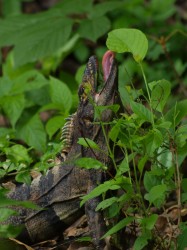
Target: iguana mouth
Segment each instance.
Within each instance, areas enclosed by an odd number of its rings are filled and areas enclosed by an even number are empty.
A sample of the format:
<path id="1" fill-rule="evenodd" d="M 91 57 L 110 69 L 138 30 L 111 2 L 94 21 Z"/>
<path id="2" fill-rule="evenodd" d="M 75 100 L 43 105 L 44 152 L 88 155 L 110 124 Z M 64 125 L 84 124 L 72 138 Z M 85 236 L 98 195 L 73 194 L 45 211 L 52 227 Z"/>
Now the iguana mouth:
<path id="1" fill-rule="evenodd" d="M 113 52 L 109 50 L 104 54 L 102 61 L 103 80 L 102 81 L 101 85 L 102 86 L 98 86 L 99 79 L 98 81 L 99 75 L 98 62 L 96 57 L 92 56 L 90 57 L 88 62 L 84 73 L 83 82 L 81 88 L 79 89 L 79 93 L 80 99 L 84 101 L 88 99 L 89 99 L 89 95 L 90 93 L 94 101 L 97 105 L 105 105 L 109 98 L 112 98 L 113 94 L 114 93 L 117 86 L 116 82 L 117 76 L 117 66 L 114 52 Z M 100 90 L 98 90 L 99 88 L 100 87 Z"/>
<path id="2" fill-rule="evenodd" d="M 103 77 L 105 82 L 106 82 L 110 75 L 113 62 L 114 62 L 115 55 L 114 52 L 110 51 L 107 51 L 104 55 L 102 61 Z"/>

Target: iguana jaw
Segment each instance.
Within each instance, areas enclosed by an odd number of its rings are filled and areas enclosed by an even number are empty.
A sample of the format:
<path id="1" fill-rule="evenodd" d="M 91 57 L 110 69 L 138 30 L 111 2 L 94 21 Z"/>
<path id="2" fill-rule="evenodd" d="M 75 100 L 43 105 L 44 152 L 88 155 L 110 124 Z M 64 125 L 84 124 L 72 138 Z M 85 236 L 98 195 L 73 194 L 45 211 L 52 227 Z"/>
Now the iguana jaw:
<path id="1" fill-rule="evenodd" d="M 98 85 L 98 65 L 97 58 L 94 56 L 90 57 L 85 70 L 82 83 L 80 86 L 79 91 L 80 102 L 81 101 L 85 103 L 89 98 L 91 96 L 93 101 L 98 105 L 106 105 L 112 98 L 114 93 L 117 88 L 117 66 L 114 53 L 111 51 L 107 51 L 104 55 L 102 60 L 103 80 L 101 88 L 102 88 L 99 92 L 97 91 Z"/>

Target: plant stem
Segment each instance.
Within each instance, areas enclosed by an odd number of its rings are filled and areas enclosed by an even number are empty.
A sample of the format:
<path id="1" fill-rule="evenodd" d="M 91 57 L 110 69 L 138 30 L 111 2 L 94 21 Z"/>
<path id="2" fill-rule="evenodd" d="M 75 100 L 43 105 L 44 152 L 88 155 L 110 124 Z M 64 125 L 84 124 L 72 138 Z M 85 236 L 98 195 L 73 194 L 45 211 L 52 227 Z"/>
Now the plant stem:
<path id="1" fill-rule="evenodd" d="M 148 84 L 147 81 L 143 68 L 142 64 L 143 63 L 139 62 L 140 67 L 144 80 L 145 84 L 148 97 L 149 101 L 149 103 L 152 115 L 152 124 L 154 128 L 154 119 L 152 107 L 151 101 L 151 97 Z"/>
<path id="2" fill-rule="evenodd" d="M 105 139 L 105 143 L 106 142 L 110 157 L 111 157 L 113 164 L 116 170 L 117 170 L 116 161 L 115 163 L 114 155 L 111 150 L 108 139 L 106 133 L 103 123 L 101 121 L 101 125 L 102 131 Z"/>

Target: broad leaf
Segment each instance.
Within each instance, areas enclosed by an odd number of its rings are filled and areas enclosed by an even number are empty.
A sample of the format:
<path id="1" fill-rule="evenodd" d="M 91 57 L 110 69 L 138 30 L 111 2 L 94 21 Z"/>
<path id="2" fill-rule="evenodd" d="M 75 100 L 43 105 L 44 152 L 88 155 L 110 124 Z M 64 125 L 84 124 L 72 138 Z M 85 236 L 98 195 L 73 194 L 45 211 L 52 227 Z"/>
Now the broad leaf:
<path id="1" fill-rule="evenodd" d="M 141 222 L 141 226 L 142 226 L 148 230 L 152 230 L 153 229 L 156 222 L 158 218 L 158 215 L 156 214 L 152 214 L 148 217 L 143 218 Z"/>
<path id="2" fill-rule="evenodd" d="M 110 26 L 110 22 L 108 18 L 104 16 L 103 16 L 92 19 L 87 19 L 83 21 L 82 22 L 80 25 L 79 31 L 78 31 L 81 37 L 82 36 L 84 38 L 90 39 L 91 41 L 96 42 L 97 39 L 103 35 L 109 30 Z"/>
<path id="3" fill-rule="evenodd" d="M 165 116 L 165 119 L 168 121 L 172 122 L 173 126 L 177 126 L 181 121 L 183 119 L 184 119 L 187 114 L 187 100 L 183 100 L 177 103 L 169 110 Z"/>
<path id="4" fill-rule="evenodd" d="M 152 130 L 151 129 L 142 141 L 144 145 L 144 147 L 146 150 L 147 155 L 151 156 L 154 152 L 154 151 L 159 149 L 159 148 L 163 142 L 163 137 L 160 131 L 156 129 Z"/>
<path id="5" fill-rule="evenodd" d="M 73 13 L 73 14 L 77 13 L 75 14 L 81 13 L 85 13 L 89 12 L 93 8 L 92 4 L 92 0 L 63 0 L 56 4 L 53 8 L 56 9 L 60 9 L 62 14 L 64 15 L 68 15 Z M 72 6 L 75 7 L 77 8 L 72 8 Z"/>
<path id="6" fill-rule="evenodd" d="M 135 241 L 133 248 L 135 250 L 140 250 L 144 249 L 144 247 L 148 244 L 149 236 L 145 235 L 142 235 L 138 237 Z"/>
<path id="7" fill-rule="evenodd" d="M 144 186 L 147 192 L 149 192 L 151 189 L 152 188 L 155 186 L 160 184 L 162 182 L 156 177 L 158 176 L 156 176 L 151 172 L 153 171 L 146 171 L 144 175 Z"/>
<path id="8" fill-rule="evenodd" d="M 0 105 L 1 105 L 5 113 L 9 119 L 11 123 L 12 126 L 14 127 L 17 121 L 21 115 L 22 112 L 24 108 L 25 102 L 25 98 L 23 94 L 17 94 L 19 95 L 14 95 L 5 97 L 1 99 Z"/>
<path id="9" fill-rule="evenodd" d="M 29 70 L 23 73 L 19 76 L 12 80 L 14 84 L 12 89 L 11 92 L 15 94 L 21 93 L 24 91 L 28 91 L 41 88 L 42 87 L 47 84 L 48 84 L 48 80 L 40 73 L 36 70 Z"/>
<path id="10" fill-rule="evenodd" d="M 124 3 L 120 2 L 122 1 L 117 0 L 116 1 L 102 2 L 93 6 L 91 10 L 90 15 L 92 17 L 100 17 L 104 15 L 108 12 L 110 11 L 114 11 L 114 10 L 124 6 Z"/>
<path id="11" fill-rule="evenodd" d="M 165 197 L 167 189 L 167 186 L 164 184 L 160 184 L 162 185 L 159 185 L 152 187 L 148 194 L 145 194 L 145 199 L 149 201 L 149 202 L 154 204 L 155 206 L 159 208 L 163 203 L 165 201 Z"/>
<path id="12" fill-rule="evenodd" d="M 4 76 L 5 77 L 1 77 L 0 80 L 0 97 L 2 97 L 8 95 L 9 95 L 10 92 L 12 88 L 13 84 L 13 83 L 8 77 Z"/>
<path id="13" fill-rule="evenodd" d="M 140 103 L 137 103 L 132 101 L 131 103 L 131 107 L 134 113 L 141 119 L 145 121 L 147 121 L 151 123 L 152 123 L 153 115 L 150 110 L 148 110 L 145 106 Z"/>
<path id="14" fill-rule="evenodd" d="M 156 81 L 149 84 L 149 88 L 150 86 L 152 90 L 151 93 L 151 102 L 152 108 L 160 112 L 162 112 L 165 105 L 167 101 L 170 94 L 171 88 L 171 83 L 166 80 L 159 80 L 161 81 Z"/>
<path id="15" fill-rule="evenodd" d="M 63 116 L 55 116 L 50 119 L 48 121 L 46 125 L 46 130 L 48 134 L 50 139 L 51 139 L 54 134 L 64 125 L 65 121 L 65 117 Z"/>
<path id="16" fill-rule="evenodd" d="M 22 125 L 20 124 L 17 129 L 17 137 L 21 139 L 26 142 L 29 146 L 33 146 L 36 149 L 43 152 L 46 147 L 46 133 L 45 133 L 43 125 L 38 115 L 36 115 L 31 117 L 26 121 Z"/>
<path id="17" fill-rule="evenodd" d="M 28 62 L 32 62 L 49 55 L 53 54 L 58 49 L 65 44 L 69 37 L 71 32 L 72 25 L 72 21 L 62 16 L 59 11 L 55 10 L 56 11 L 48 11 L 38 14 L 28 16 L 24 15 L 16 17 L 10 18 L 4 21 L 1 21 L 0 30 L 0 45 L 15 45 L 14 51 L 15 61 L 16 66 L 22 65 Z M 19 34 L 19 36 L 16 35 Z"/>
<path id="18" fill-rule="evenodd" d="M 30 172 L 26 170 L 27 171 L 22 171 L 17 174 L 15 179 L 16 179 L 17 182 L 26 183 L 28 185 L 30 185 L 31 181 L 31 177 Z"/>
<path id="19" fill-rule="evenodd" d="M 68 112 L 70 109 L 72 105 L 72 95 L 69 89 L 66 84 L 55 78 L 51 77 L 50 80 L 50 94 L 52 102 L 58 105 L 59 105 L 59 109 L 65 112 Z"/>
<path id="20" fill-rule="evenodd" d="M 118 53 L 123 53 L 128 52 L 132 53 L 133 57 L 134 57 L 135 61 L 140 62 L 143 60 L 147 52 L 148 48 L 148 41 L 144 33 L 143 34 L 140 30 L 134 29 L 117 29 L 108 33 L 108 37 L 106 42 L 108 49 Z"/>

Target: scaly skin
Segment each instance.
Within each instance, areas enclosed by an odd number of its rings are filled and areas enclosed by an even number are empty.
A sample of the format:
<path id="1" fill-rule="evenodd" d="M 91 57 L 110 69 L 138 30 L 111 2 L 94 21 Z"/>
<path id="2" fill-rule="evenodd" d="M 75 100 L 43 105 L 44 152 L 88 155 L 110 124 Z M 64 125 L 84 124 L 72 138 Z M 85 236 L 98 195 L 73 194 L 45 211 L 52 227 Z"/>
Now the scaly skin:
<path id="1" fill-rule="evenodd" d="M 71 128 L 68 137 L 68 152 L 62 151 L 55 161 L 59 163 L 44 176 L 40 176 L 33 180 L 30 186 L 22 185 L 9 193 L 9 197 L 16 200 L 31 200 L 45 210 L 34 210 L 23 208 L 19 208 L 20 215 L 11 217 L 6 223 L 11 223 L 17 225 L 24 224 L 26 229 L 20 237 L 23 241 L 28 240 L 33 242 L 37 242 L 51 238 L 57 235 L 64 230 L 67 226 L 72 224 L 75 220 L 79 218 L 84 211 L 80 207 L 80 197 L 86 194 L 95 188 L 100 183 L 105 179 L 102 170 L 88 170 L 79 168 L 74 165 L 74 160 L 78 157 L 95 157 L 102 162 L 107 165 L 109 161 L 108 157 L 98 150 L 94 152 L 89 148 L 84 148 L 77 143 L 78 138 L 82 137 L 91 139 L 95 141 L 103 151 L 107 152 L 107 148 L 104 136 L 101 127 L 98 123 L 94 123 L 94 105 L 111 105 L 118 102 L 117 85 L 117 66 L 114 58 L 114 54 L 108 50 L 103 57 L 103 71 L 105 80 L 101 91 L 97 92 L 98 78 L 97 80 L 98 70 L 97 61 L 94 55 L 89 58 L 78 93 L 80 101 L 77 111 L 73 116 L 71 120 Z M 105 242 L 99 238 L 106 232 L 105 224 L 103 216 L 100 212 L 95 212 L 95 209 L 99 202 L 99 198 L 94 198 L 86 203 L 85 208 L 91 235 L 95 249 L 103 249 Z M 113 119 L 113 111 L 107 110 L 102 113 L 101 121 L 108 122 Z M 60 159 L 64 158 L 64 153 L 66 153 L 66 159 L 62 164 Z M 105 127 L 106 135 L 109 130 L 109 124 Z"/>

